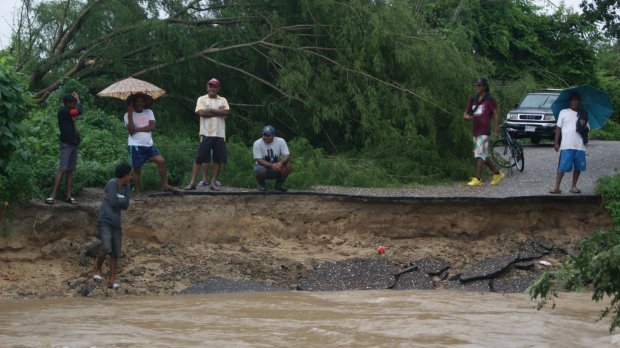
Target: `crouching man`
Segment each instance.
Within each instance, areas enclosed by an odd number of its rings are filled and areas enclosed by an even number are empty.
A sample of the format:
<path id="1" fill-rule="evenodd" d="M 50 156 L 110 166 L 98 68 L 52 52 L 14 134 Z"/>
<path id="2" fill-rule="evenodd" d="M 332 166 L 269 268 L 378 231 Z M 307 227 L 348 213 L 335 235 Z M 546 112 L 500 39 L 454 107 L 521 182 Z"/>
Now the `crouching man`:
<path id="1" fill-rule="evenodd" d="M 271 126 L 264 126 L 262 133 L 262 138 L 254 142 L 253 147 L 253 151 L 254 159 L 256 160 L 254 170 L 255 177 L 258 183 L 258 191 L 266 191 L 265 183 L 265 179 L 276 180 L 274 189 L 281 192 L 285 192 L 288 190 L 282 185 L 291 171 L 291 167 L 289 151 L 286 143 L 284 139 L 275 136 L 275 129 Z"/>

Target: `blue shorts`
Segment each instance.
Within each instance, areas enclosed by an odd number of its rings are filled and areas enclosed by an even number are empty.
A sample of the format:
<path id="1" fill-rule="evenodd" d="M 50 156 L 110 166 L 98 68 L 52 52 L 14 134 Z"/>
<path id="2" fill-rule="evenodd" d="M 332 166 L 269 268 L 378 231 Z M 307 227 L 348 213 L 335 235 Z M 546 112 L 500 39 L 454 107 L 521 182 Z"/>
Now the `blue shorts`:
<path id="1" fill-rule="evenodd" d="M 128 150 L 130 157 L 131 166 L 134 168 L 142 167 L 144 163 L 149 163 L 148 159 L 160 155 L 154 146 L 132 146 L 128 146 Z"/>
<path id="2" fill-rule="evenodd" d="M 585 151 L 569 149 L 565 150 L 561 150 L 558 168 L 558 172 L 562 172 L 562 173 L 574 171 L 586 171 L 586 164 Z"/>

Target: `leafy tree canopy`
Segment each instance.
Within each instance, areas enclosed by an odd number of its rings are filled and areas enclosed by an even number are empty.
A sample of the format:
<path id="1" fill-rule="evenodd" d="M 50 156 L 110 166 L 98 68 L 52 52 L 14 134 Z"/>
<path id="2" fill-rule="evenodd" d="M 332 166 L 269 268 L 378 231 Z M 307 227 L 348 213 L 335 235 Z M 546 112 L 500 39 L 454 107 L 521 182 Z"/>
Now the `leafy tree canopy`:
<path id="1" fill-rule="evenodd" d="M 620 36 L 620 1 L 616 0 L 583 0 L 580 6 L 583 10 L 585 16 L 591 23 L 602 22 L 606 35 L 617 40 Z"/>

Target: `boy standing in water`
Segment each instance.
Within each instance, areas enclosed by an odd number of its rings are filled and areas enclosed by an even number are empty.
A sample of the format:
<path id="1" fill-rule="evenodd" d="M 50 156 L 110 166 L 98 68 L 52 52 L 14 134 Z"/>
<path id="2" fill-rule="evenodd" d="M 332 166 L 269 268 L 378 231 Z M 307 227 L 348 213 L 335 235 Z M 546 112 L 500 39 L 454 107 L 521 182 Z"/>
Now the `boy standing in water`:
<path id="1" fill-rule="evenodd" d="M 489 93 L 489 86 L 486 78 L 481 77 L 477 79 L 476 86 L 477 93 L 470 98 L 468 102 L 467 108 L 463 116 L 466 121 L 473 120 L 473 140 L 475 145 L 474 154 L 477 164 L 477 168 L 476 177 L 471 178 L 471 181 L 466 185 L 473 186 L 478 186 L 482 185 L 481 176 L 483 164 L 487 165 L 494 175 L 491 184 L 495 185 L 506 176 L 494 166 L 489 156 L 489 140 L 491 125 L 491 118 L 493 117 L 495 123 L 494 132 L 494 138 L 498 138 L 498 128 L 499 124 L 496 101 Z"/>
<path id="2" fill-rule="evenodd" d="M 129 182 L 131 178 L 131 166 L 125 162 L 116 167 L 115 172 L 115 179 L 111 179 L 105 186 L 104 194 L 101 201 L 101 207 L 98 222 L 99 237 L 102 241 L 102 245 L 97 258 L 97 266 L 92 280 L 97 283 L 102 283 L 101 272 L 101 268 L 106 256 L 110 254 L 109 265 L 110 272 L 108 283 L 108 288 L 116 290 L 120 287 L 114 280 L 118 258 L 121 253 L 122 236 L 121 221 L 121 210 L 127 210 L 129 205 L 130 195 L 130 191 Z"/>

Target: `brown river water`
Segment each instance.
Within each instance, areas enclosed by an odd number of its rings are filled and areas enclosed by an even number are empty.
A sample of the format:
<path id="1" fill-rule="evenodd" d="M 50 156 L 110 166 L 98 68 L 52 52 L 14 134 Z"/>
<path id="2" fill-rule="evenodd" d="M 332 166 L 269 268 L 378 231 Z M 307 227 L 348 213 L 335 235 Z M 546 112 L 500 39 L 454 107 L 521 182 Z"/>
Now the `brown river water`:
<path id="1" fill-rule="evenodd" d="M 533 347 L 620 347 L 620 334 L 609 334 L 608 329 L 609 321 L 594 322 L 603 304 L 590 301 L 591 294 L 561 293 L 555 310 L 535 311 L 535 302 L 529 300 L 525 295 L 442 291 L 398 291 L 383 290 L 322 293 L 291 292 L 287 293 L 250 293 L 122 298 L 118 300 L 68 299 L 0 301 L 0 347 L 291 347 Z"/>

